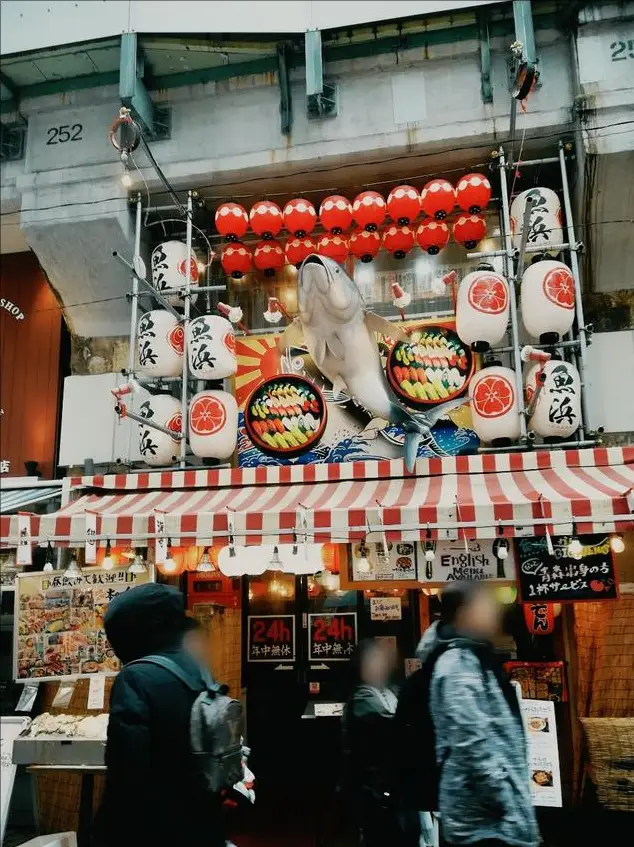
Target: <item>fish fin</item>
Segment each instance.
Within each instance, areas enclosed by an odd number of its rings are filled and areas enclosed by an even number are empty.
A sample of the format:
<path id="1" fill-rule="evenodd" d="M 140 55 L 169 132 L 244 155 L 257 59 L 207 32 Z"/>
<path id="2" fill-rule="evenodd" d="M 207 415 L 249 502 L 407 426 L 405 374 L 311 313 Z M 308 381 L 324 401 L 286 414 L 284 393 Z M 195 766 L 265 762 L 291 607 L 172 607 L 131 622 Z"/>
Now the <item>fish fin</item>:
<path id="1" fill-rule="evenodd" d="M 437 421 L 449 412 L 470 401 L 467 397 L 460 397 L 440 405 L 434 407 L 425 413 L 429 426 L 433 427 Z"/>
<path id="2" fill-rule="evenodd" d="M 344 359 L 345 355 L 345 348 L 340 338 L 336 333 L 332 333 L 326 340 L 326 345 L 334 357 L 340 361 Z"/>
<path id="3" fill-rule="evenodd" d="M 389 421 L 381 418 L 375 418 L 371 420 L 360 434 L 361 437 L 367 440 L 373 440 L 377 438 L 379 432 L 385 429 L 389 426 Z"/>
<path id="4" fill-rule="evenodd" d="M 326 343 L 324 339 L 320 338 L 315 341 L 315 347 L 313 351 L 313 357 L 318 368 L 322 369 L 325 361 L 326 355 Z"/>
<path id="5" fill-rule="evenodd" d="M 409 473 L 414 473 L 418 451 L 422 436 L 421 432 L 409 431 L 405 435 L 405 462 L 406 468 Z"/>
<path id="6" fill-rule="evenodd" d="M 299 318 L 295 318 L 292 323 L 288 325 L 280 336 L 277 343 L 278 349 L 282 352 L 287 349 L 294 346 L 301 346 L 304 341 L 302 324 Z"/>
<path id="7" fill-rule="evenodd" d="M 406 340 L 408 336 L 404 329 L 397 324 L 393 322 L 388 321 L 375 313 L 371 312 L 365 312 L 365 321 L 367 328 L 371 331 L 392 339 L 400 341 Z"/>

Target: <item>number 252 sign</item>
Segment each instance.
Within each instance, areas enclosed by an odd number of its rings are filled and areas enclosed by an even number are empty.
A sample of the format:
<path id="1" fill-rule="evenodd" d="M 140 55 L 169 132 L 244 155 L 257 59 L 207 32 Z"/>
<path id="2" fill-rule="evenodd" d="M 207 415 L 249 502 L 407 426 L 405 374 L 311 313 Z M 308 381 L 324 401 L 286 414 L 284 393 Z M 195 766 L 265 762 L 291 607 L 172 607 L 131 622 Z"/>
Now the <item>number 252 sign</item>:
<path id="1" fill-rule="evenodd" d="M 348 660 L 352 657 L 357 641 L 357 615 L 353 612 L 344 612 L 329 614 L 309 614 L 309 661 L 343 661 Z"/>

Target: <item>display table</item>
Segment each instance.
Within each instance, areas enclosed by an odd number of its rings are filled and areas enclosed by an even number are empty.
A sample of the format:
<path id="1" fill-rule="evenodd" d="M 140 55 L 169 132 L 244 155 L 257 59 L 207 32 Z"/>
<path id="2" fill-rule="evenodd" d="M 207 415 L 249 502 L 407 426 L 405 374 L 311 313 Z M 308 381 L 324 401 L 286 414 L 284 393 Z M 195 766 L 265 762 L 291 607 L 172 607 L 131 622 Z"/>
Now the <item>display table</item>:
<path id="1" fill-rule="evenodd" d="M 62 765 L 33 765 L 28 767 L 28 772 L 37 775 L 38 773 L 56 771 L 78 773 L 81 777 L 81 785 L 77 835 L 77 847 L 90 847 L 93 816 L 93 804 L 95 775 L 106 773 L 106 766 Z M 39 821 L 39 806 L 37 798 L 37 791 L 34 790 L 34 800 L 36 821 Z"/>

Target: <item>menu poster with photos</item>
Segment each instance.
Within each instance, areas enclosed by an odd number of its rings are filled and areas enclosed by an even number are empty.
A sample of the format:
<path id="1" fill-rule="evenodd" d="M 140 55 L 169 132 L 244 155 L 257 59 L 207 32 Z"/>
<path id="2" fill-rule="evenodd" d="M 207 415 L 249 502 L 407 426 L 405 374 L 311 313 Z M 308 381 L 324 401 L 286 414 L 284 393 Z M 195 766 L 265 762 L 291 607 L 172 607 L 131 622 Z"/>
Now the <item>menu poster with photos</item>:
<path id="1" fill-rule="evenodd" d="M 429 562 L 425 559 L 425 544 L 418 545 L 418 563 L 419 581 L 423 583 L 441 583 L 464 580 L 498 580 L 513 581 L 517 578 L 514 553 L 511 543 L 507 546 L 508 554 L 506 559 L 498 559 L 494 553 L 494 539 L 471 539 L 466 541 L 461 540 L 440 540 L 435 543 L 435 555 L 433 561 Z"/>
<path id="2" fill-rule="evenodd" d="M 114 674 L 119 670 L 120 664 L 106 637 L 103 620 L 109 603 L 122 592 L 148 581 L 149 574 L 133 574 L 127 569 L 104 570 L 100 568 L 85 568 L 79 576 L 68 576 L 63 573 L 35 573 L 19 574 L 16 580 L 16 607 L 14 649 L 14 678 L 18 681 L 33 679 L 56 679 L 98 673 Z"/>
<path id="3" fill-rule="evenodd" d="M 554 703 L 550 701 L 534 700 L 521 700 L 522 713 L 524 721 L 528 746 L 530 781 L 533 805 L 537 806 L 562 807 L 562 796 L 557 731 Z"/>
<path id="4" fill-rule="evenodd" d="M 362 542 L 351 545 L 352 581 L 399 581 L 416 580 L 417 569 L 416 546 L 415 542 L 388 542 L 386 551 L 379 534 L 373 534 L 376 540 Z M 359 564 L 363 551 L 363 547 L 370 566 L 370 572 L 359 571 Z"/>

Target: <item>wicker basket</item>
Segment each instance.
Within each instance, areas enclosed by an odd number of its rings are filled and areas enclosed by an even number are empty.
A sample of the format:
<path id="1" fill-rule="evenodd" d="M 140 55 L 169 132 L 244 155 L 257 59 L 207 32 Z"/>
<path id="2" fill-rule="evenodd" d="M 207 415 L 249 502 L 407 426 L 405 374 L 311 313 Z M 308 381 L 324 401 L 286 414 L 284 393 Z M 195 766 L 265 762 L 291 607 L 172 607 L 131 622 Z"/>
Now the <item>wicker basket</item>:
<path id="1" fill-rule="evenodd" d="M 609 810 L 634 812 L 634 718 L 581 718 L 588 744 L 591 775 L 596 786 L 599 802 Z"/>

